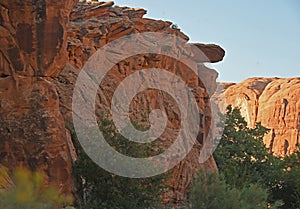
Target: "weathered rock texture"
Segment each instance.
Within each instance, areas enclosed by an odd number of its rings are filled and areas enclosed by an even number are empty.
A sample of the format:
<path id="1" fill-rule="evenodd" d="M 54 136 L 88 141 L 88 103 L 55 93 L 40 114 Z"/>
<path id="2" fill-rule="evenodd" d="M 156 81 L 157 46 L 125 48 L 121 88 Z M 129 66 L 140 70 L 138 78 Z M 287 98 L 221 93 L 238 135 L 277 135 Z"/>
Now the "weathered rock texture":
<path id="1" fill-rule="evenodd" d="M 256 122 L 261 122 L 263 126 L 267 127 L 271 130 L 264 139 L 265 144 L 269 147 L 274 154 L 283 156 L 292 153 L 296 148 L 296 144 L 300 142 L 300 103 L 299 99 L 300 95 L 300 78 L 250 78 L 238 84 L 231 84 L 221 83 L 219 89 L 222 89 L 225 94 L 226 101 L 217 101 L 222 108 L 230 104 L 241 109 L 241 114 L 244 116 L 250 127 L 254 126 Z M 222 94 L 219 90 L 218 94 Z"/>
<path id="2" fill-rule="evenodd" d="M 66 194 L 70 194 L 72 188 L 71 181 L 71 163 L 69 151 L 67 146 L 65 124 L 59 108 L 59 99 L 56 88 L 51 80 L 50 76 L 57 76 L 64 67 L 66 63 L 66 49 L 67 45 L 66 30 L 70 12 L 76 2 L 72 0 L 61 1 L 39 0 L 38 1 L 20 0 L 10 1 L 0 0 L 0 97 L 0 163 L 11 169 L 21 166 L 25 166 L 35 170 L 42 170 L 47 174 L 48 182 L 57 186 Z"/>
<path id="3" fill-rule="evenodd" d="M 122 61 L 113 67 L 105 77 L 99 90 L 96 101 L 96 115 L 101 118 L 103 112 L 110 109 L 111 101 L 114 92 L 117 86 L 128 76 L 139 70 L 151 68 L 165 69 L 181 77 L 188 85 L 192 87 L 200 109 L 201 124 L 199 131 L 198 140 L 194 147 L 185 160 L 175 167 L 169 183 L 172 189 L 169 193 L 164 196 L 165 201 L 173 201 L 177 202 L 185 199 L 191 182 L 192 177 L 201 167 L 209 171 L 216 171 L 217 169 L 212 157 L 204 164 L 199 164 L 198 160 L 200 151 L 203 143 L 209 131 L 211 114 L 209 98 L 211 93 L 215 92 L 216 84 L 217 72 L 204 66 L 203 62 L 217 62 L 222 60 L 224 55 L 224 50 L 216 45 L 212 45 L 196 44 L 195 46 L 202 50 L 204 54 L 198 54 L 193 51 L 190 52 L 193 60 L 199 63 L 199 72 L 201 75 L 201 82 L 195 73 L 188 69 L 181 63 L 171 58 L 160 55 L 149 54 L 145 54 L 134 56 Z M 161 32 L 177 35 L 188 42 L 188 37 L 179 30 L 171 28 L 171 23 L 158 20 L 143 18 L 146 11 L 142 9 L 133 9 L 125 7 L 112 6 L 112 3 L 98 4 L 78 4 L 76 8 L 72 11 L 70 25 L 68 31 L 68 45 L 69 63 L 60 75 L 56 80 L 56 84 L 59 90 L 61 109 L 66 121 L 71 122 L 71 99 L 75 82 L 80 70 L 91 56 L 95 52 L 104 45 L 119 38 L 133 33 L 150 32 Z M 168 148 L 176 138 L 180 123 L 180 112 L 176 103 L 169 94 L 156 90 L 146 90 L 135 97 L 131 104 L 130 115 L 131 119 L 145 126 L 149 125 L 149 110 L 158 109 L 164 110 L 168 117 L 167 127 L 165 131 L 158 141 L 158 145 L 162 148 Z M 118 51 L 122 51 L 126 50 L 126 43 L 120 45 L 108 56 L 118 56 Z M 178 152 L 185 151 L 183 146 Z M 193 44 L 186 43 L 187 48 Z"/>
<path id="4" fill-rule="evenodd" d="M 57 76 L 66 63 L 65 59 L 67 42 L 66 33 L 66 25 L 68 22 L 70 10 L 73 8 L 75 0 L 60 1 L 40 0 L 31 1 L 27 0 L 17 0 L 11 1 L 1 0 L 0 4 L 1 16 L 0 20 L 1 28 L 0 38 L 1 42 L 1 53 L 0 55 L 1 65 L 0 75 L 11 75 L 15 74 L 27 76 Z"/>
<path id="5" fill-rule="evenodd" d="M 144 32 L 161 32 L 177 35 L 188 42 L 188 37 L 179 30 L 171 27 L 171 22 L 143 18 L 146 10 L 114 6 L 112 2 L 103 3 L 79 3 L 73 8 L 75 1 L 70 0 L 60 1 L 40 0 L 34 1 L 20 0 L 8 1 L 0 0 L 1 15 L 0 20 L 0 108 L 0 162 L 11 169 L 20 165 L 28 166 L 34 169 L 40 169 L 46 172 L 50 182 L 60 186 L 65 193 L 71 193 L 71 160 L 77 157 L 72 154 L 72 144 L 69 139 L 69 134 L 65 129 L 65 124 L 72 124 L 72 95 L 77 76 L 84 65 L 97 49 L 112 41 L 129 34 Z M 192 177 L 201 168 L 211 171 L 217 171 L 214 159 L 210 158 L 205 164 L 199 164 L 198 159 L 201 148 L 206 139 L 211 121 L 210 97 L 216 88 L 217 72 L 204 66 L 203 62 L 217 62 L 223 60 L 224 50 L 216 45 L 210 45 L 186 43 L 186 50 L 193 45 L 202 50 L 205 56 L 192 50 L 189 53 L 193 60 L 199 63 L 198 70 L 201 75 L 201 81 L 196 74 L 179 62 L 171 58 L 160 55 L 146 54 L 130 57 L 114 66 L 106 76 L 99 89 L 96 101 L 96 115 L 101 118 L 104 112 L 110 109 L 111 99 L 114 92 L 119 83 L 126 77 L 136 71 L 152 67 L 165 69 L 181 77 L 192 89 L 197 101 L 200 113 L 201 123 L 196 144 L 185 160 L 173 169 L 172 177 L 169 182 L 172 189 L 164 197 L 166 201 L 178 202 L 186 198 Z M 168 117 L 167 129 L 160 138 L 159 146 L 163 148 L 170 146 L 177 135 L 181 116 L 177 105 L 169 94 L 157 90 L 149 89 L 136 96 L 131 104 L 131 119 L 147 126 L 150 122 L 147 113 L 152 109 L 161 109 L 165 111 Z M 124 50 L 125 45 L 119 45 L 120 49 Z M 117 50 L 110 55 L 117 56 Z"/>

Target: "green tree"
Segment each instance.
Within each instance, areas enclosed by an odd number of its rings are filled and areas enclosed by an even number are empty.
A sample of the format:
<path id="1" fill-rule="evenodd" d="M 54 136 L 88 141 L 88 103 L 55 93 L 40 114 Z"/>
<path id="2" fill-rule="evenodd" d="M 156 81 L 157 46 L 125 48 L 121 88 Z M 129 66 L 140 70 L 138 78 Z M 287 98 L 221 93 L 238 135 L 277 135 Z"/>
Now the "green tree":
<path id="1" fill-rule="evenodd" d="M 134 209 L 140 209 L 153 207 L 157 208 L 161 201 L 160 196 L 165 190 L 165 182 L 166 175 L 162 175 L 150 178 L 135 179 L 118 176 L 109 172 L 108 172 L 97 165 L 88 157 L 80 146 L 76 138 L 76 135 L 73 131 L 72 138 L 75 143 L 78 156 L 79 157 L 74 166 L 74 173 L 77 183 L 78 195 L 79 193 L 78 204 L 79 208 L 86 209 L 125 209 L 129 208 Z M 129 141 L 117 132 L 115 127 L 112 121 L 104 119 L 99 122 L 99 127 L 108 143 L 119 152 L 128 155 L 138 157 L 146 157 L 150 155 L 156 154 L 156 152 L 153 148 L 154 144 L 147 146 Z M 136 123 L 135 126 L 139 126 Z"/>
<path id="2" fill-rule="evenodd" d="M 246 185 L 240 188 L 233 187 L 227 183 L 220 175 L 216 174 L 209 174 L 203 175 L 203 171 L 199 175 L 193 182 L 190 196 L 191 206 L 192 209 L 265 209 L 270 208 L 277 209 L 280 203 L 278 202 L 272 206 L 268 204 L 268 191 L 258 184 L 252 184 Z"/>
<path id="3" fill-rule="evenodd" d="M 299 209 L 300 207 L 300 151 L 299 146 L 297 146 L 298 148 L 294 153 L 290 155 L 283 158 L 281 162 L 281 165 L 282 169 L 277 173 L 280 173 L 280 180 L 279 184 L 275 187 L 273 189 L 274 198 L 278 199 L 282 199 L 285 204 L 280 208 L 283 209 Z"/>
<path id="4" fill-rule="evenodd" d="M 276 172 L 278 161 L 269 151 L 263 143 L 263 137 L 268 131 L 268 129 L 264 127 L 258 122 L 254 128 L 249 128 L 246 121 L 240 114 L 239 109 L 228 106 L 226 114 L 222 116 L 222 123 L 224 123 L 224 130 L 220 139 L 219 145 L 214 153 L 215 158 L 220 172 L 224 175 L 227 183 L 239 187 L 249 184 L 260 182 L 271 186 L 275 183 L 271 177 Z"/>
<path id="5" fill-rule="evenodd" d="M 249 128 L 245 120 L 240 114 L 239 109 L 228 106 L 225 115 L 221 116 L 224 127 L 224 131 L 220 139 L 220 143 L 214 154 L 220 173 L 224 176 L 224 180 L 233 188 L 238 188 L 240 189 L 248 185 L 257 183 L 269 191 L 268 203 L 273 203 L 282 199 L 283 205 L 279 208 L 284 209 L 300 209 L 300 154 L 299 145 L 297 151 L 289 156 L 282 158 L 274 156 L 265 146 L 263 142 L 263 136 L 269 131 L 258 122 L 254 128 Z"/>
<path id="6" fill-rule="evenodd" d="M 225 115 L 221 116 L 222 122 L 224 126 L 224 130 L 220 139 L 220 143 L 215 152 L 214 155 L 216 161 L 220 172 L 224 177 L 227 184 L 231 185 L 231 187 L 240 189 L 253 184 L 258 184 L 267 189 L 270 193 L 268 199 L 269 203 L 273 203 L 279 200 L 274 194 L 275 189 L 280 185 L 282 176 L 281 171 L 283 170 L 282 165 L 282 161 L 277 157 L 273 156 L 263 143 L 263 137 L 268 131 L 268 129 L 264 127 L 258 122 L 254 128 L 247 127 L 247 123 L 240 113 L 239 109 L 228 106 Z"/>

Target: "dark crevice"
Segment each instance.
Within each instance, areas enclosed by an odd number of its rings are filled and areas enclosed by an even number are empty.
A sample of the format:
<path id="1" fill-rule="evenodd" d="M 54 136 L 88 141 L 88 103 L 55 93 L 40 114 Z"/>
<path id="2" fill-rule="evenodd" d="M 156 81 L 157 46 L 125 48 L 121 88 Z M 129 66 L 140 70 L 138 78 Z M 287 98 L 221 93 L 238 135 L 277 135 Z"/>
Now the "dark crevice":
<path id="1" fill-rule="evenodd" d="M 285 140 L 284 145 L 284 155 L 287 155 L 288 153 L 289 144 L 288 140 Z"/>
<path id="2" fill-rule="evenodd" d="M 1 76 L 0 74 L 0 78 L 6 78 L 11 76 L 12 75 L 8 75 L 2 74 Z"/>
<path id="3" fill-rule="evenodd" d="M 274 129 L 272 129 L 272 130 L 271 134 L 272 132 L 270 144 L 269 146 L 270 148 L 270 152 L 273 153 L 274 140 L 275 140 L 276 135 Z"/>
<path id="4" fill-rule="evenodd" d="M 0 6 L 8 10 L 8 8 L 2 3 L 0 3 Z"/>
<path id="5" fill-rule="evenodd" d="M 284 123 L 285 127 L 286 126 L 286 122 L 285 119 L 287 112 L 287 107 L 289 103 L 287 99 L 283 99 L 284 106 L 283 107 L 283 114 L 282 119 Z"/>

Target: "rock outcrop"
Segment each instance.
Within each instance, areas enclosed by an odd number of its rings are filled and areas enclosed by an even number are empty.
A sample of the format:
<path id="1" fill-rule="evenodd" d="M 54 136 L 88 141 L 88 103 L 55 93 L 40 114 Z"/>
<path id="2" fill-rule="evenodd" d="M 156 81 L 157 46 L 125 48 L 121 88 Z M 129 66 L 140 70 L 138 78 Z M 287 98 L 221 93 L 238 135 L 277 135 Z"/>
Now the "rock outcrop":
<path id="1" fill-rule="evenodd" d="M 1 15 L 0 20 L 0 125 L 0 163 L 12 169 L 18 166 L 25 166 L 35 169 L 42 170 L 47 174 L 49 183 L 53 183 L 61 187 L 63 192 L 69 194 L 72 189 L 71 164 L 75 157 L 69 135 L 64 125 L 72 123 L 72 96 L 77 77 L 86 62 L 97 50 L 108 43 L 130 34 L 145 32 L 161 32 L 175 35 L 186 41 L 186 47 L 181 49 L 188 52 L 194 61 L 198 63 L 198 72 L 201 76 L 201 81 L 196 74 L 181 63 L 169 57 L 149 53 L 133 56 L 121 61 L 110 70 L 98 91 L 96 102 L 96 117 L 102 117 L 104 112 L 110 109 L 111 101 L 115 89 L 123 80 L 134 72 L 147 68 L 157 68 L 164 69 L 181 77 L 191 88 L 197 101 L 201 121 L 197 142 L 187 157 L 172 170 L 172 176 L 169 182 L 171 189 L 164 197 L 165 201 L 179 202 L 185 199 L 193 176 L 201 167 L 210 172 L 217 170 L 214 160 L 211 156 L 203 165 L 199 163 L 198 158 L 209 131 L 211 120 L 210 97 L 216 88 L 217 72 L 204 66 L 204 62 L 217 62 L 222 60 L 225 53 L 223 49 L 216 45 L 193 44 L 188 42 L 189 38 L 178 29 L 171 27 L 172 22 L 143 18 L 146 10 L 115 6 L 113 2 L 87 3 L 78 2 L 74 0 L 56 1 L 46 0 L 36 1 L 18 0 L 8 1 L 0 0 Z M 172 144 L 180 125 L 180 114 L 177 103 L 166 92 L 150 89 L 135 97 L 131 104 L 131 119 L 145 125 L 149 124 L 149 109 L 160 109 L 165 111 L 168 118 L 166 130 L 160 138 L 159 143 L 160 148 L 167 148 Z M 200 49 L 204 53 L 197 53 L 194 47 Z M 118 56 L 118 51 L 114 51 L 111 56 Z M 124 50 L 124 46 L 120 45 L 120 49 Z"/>
<path id="2" fill-rule="evenodd" d="M 40 0 L 35 1 L 21 0 L 17 0 L 11 1 L 1 0 L 0 4 L 1 16 L 0 20 L 1 27 L 0 40 L 1 44 L 0 65 L 0 76 L 10 75 L 35 76 L 57 76 L 64 67 L 66 62 L 65 58 L 66 56 L 67 33 L 66 29 L 69 18 L 70 11 L 74 6 L 75 0 L 60 1 Z"/>
<path id="3" fill-rule="evenodd" d="M 170 181 L 171 191 L 164 196 L 165 201 L 179 202 L 185 199 L 193 176 L 201 167 L 208 171 L 216 171 L 217 169 L 212 157 L 205 164 L 200 164 L 198 160 L 202 145 L 209 131 L 211 114 L 209 97 L 216 90 L 216 84 L 217 72 L 204 66 L 203 62 L 217 62 L 222 60 L 225 53 L 223 49 L 216 45 L 192 44 L 187 42 L 189 38 L 179 30 L 171 27 L 172 22 L 142 18 L 146 11 L 142 9 L 135 9 L 124 7 L 113 6 L 112 3 L 103 3 L 83 4 L 77 4 L 77 7 L 72 11 L 70 25 L 68 31 L 68 45 L 69 63 L 55 82 L 59 90 L 61 109 L 66 121 L 71 122 L 72 99 L 71 99 L 75 82 L 80 70 L 91 56 L 100 48 L 108 43 L 130 34 L 146 32 L 158 32 L 170 34 L 174 34 L 186 41 L 186 50 L 192 46 L 199 48 L 203 53 L 196 54 L 197 50 L 194 51 L 190 50 L 190 56 L 195 62 L 200 63 L 198 69 L 201 76 L 201 81 L 195 73 L 188 69 L 181 63 L 169 57 L 152 54 L 144 54 L 131 57 L 121 61 L 110 70 L 98 91 L 96 102 L 96 115 L 101 118 L 104 111 L 110 109 L 112 97 L 117 86 L 127 77 L 137 71 L 152 68 L 165 69 L 181 77 L 188 85 L 192 87 L 198 102 L 198 107 L 200 111 L 201 123 L 199 130 L 198 140 L 186 159 L 173 169 Z M 180 122 L 180 112 L 176 103 L 167 93 L 161 91 L 149 89 L 137 95 L 132 102 L 130 108 L 131 119 L 143 125 L 149 125 L 149 110 L 160 109 L 166 112 L 168 119 L 166 130 L 160 138 L 158 146 L 162 148 L 168 148 L 173 142 L 177 135 Z M 126 43 L 119 45 L 109 56 L 113 57 L 118 56 L 119 52 L 126 50 Z M 184 147 L 182 147 L 178 152 L 184 151 Z M 177 45 L 174 39 L 174 45 Z"/>
<path id="4" fill-rule="evenodd" d="M 48 184 L 56 184 L 65 194 L 70 194 L 72 189 L 70 152 L 67 145 L 65 124 L 59 108 L 59 98 L 56 88 L 51 79 L 59 74 L 63 69 L 66 63 L 67 31 L 67 25 L 70 13 L 75 4 L 74 0 L 58 1 L 43 0 L 39 1 L 18 0 L 12 1 L 0 0 L 0 7 L 0 123 L 0 163 L 11 169 L 21 166 L 43 171 L 47 174 Z"/>
<path id="5" fill-rule="evenodd" d="M 218 96 L 216 96 L 217 102 L 222 109 L 227 105 L 232 105 L 241 109 L 241 113 L 251 127 L 255 126 L 255 122 L 261 122 L 262 125 L 270 129 L 270 132 L 265 136 L 264 141 L 267 147 L 269 147 L 274 154 L 282 156 L 292 153 L 296 148 L 296 144 L 300 142 L 300 104 L 299 100 L 300 90 L 300 78 L 251 78 L 237 84 L 232 84 L 220 83 L 218 94 L 225 93 L 226 102 L 218 100 Z"/>

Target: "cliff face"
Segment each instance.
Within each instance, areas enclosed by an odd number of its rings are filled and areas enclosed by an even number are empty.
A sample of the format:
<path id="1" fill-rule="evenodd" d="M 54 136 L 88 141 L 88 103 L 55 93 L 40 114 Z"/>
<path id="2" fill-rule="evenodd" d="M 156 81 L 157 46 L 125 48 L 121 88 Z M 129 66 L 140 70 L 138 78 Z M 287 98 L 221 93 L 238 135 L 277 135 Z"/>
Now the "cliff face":
<path id="1" fill-rule="evenodd" d="M 23 166 L 44 171 L 47 175 L 49 183 L 54 183 L 65 193 L 71 193 L 71 163 L 70 156 L 66 141 L 66 132 L 63 118 L 59 109 L 59 97 L 55 86 L 50 78 L 57 76 L 64 67 L 66 63 L 67 31 L 67 24 L 71 10 L 75 4 L 74 0 L 58 1 L 43 0 L 41 1 L 18 0 L 12 1 L 0 0 L 0 97 L 0 163 L 11 169 L 19 166 Z"/>
<path id="2" fill-rule="evenodd" d="M 214 70 L 206 68 L 202 63 L 207 62 L 214 62 L 221 61 L 224 55 L 224 50 L 218 46 L 214 45 L 195 44 L 195 46 L 203 51 L 205 55 L 191 52 L 192 59 L 199 63 L 199 71 L 201 74 L 201 82 L 196 74 L 187 69 L 184 65 L 171 58 L 162 55 L 144 54 L 130 57 L 120 62 L 111 69 L 102 82 L 104 84 L 99 88 L 96 101 L 96 115 L 102 118 L 104 111 L 110 109 L 112 97 L 117 86 L 127 77 L 140 70 L 152 68 L 165 69 L 181 77 L 187 84 L 193 88 L 197 99 L 202 121 L 199 130 L 198 140 L 186 159 L 180 162 L 172 171 L 172 177 L 169 182 L 172 189 L 169 193 L 164 196 L 164 201 L 180 201 L 186 198 L 187 192 L 193 176 L 201 167 L 208 171 L 216 171 L 217 169 L 212 157 L 205 164 L 200 164 L 198 160 L 202 145 L 209 131 L 211 113 L 210 109 L 209 94 L 213 92 L 216 88 L 216 79 L 218 75 Z M 66 66 L 56 81 L 56 84 L 59 90 L 61 109 L 66 121 L 71 121 L 71 98 L 75 82 L 78 75 L 79 71 L 96 50 L 112 41 L 129 34 L 145 32 L 160 32 L 177 35 L 188 42 L 188 37 L 179 30 L 171 28 L 171 23 L 158 20 L 143 18 L 146 11 L 142 9 L 135 9 L 124 7 L 113 6 L 108 3 L 100 3 L 98 4 L 78 4 L 71 14 L 71 19 L 68 31 L 68 57 L 70 65 Z M 165 111 L 168 117 L 166 131 L 159 137 L 158 146 L 162 148 L 168 148 L 173 142 L 176 137 L 180 123 L 180 112 L 176 103 L 166 92 L 150 89 L 139 94 L 135 97 L 130 106 L 130 111 L 131 119 L 146 126 L 149 125 L 149 110 L 158 109 Z M 126 43 L 121 43 L 110 56 L 113 57 L 118 56 L 118 52 L 126 50 Z M 182 152 L 186 148 L 182 147 L 177 152 Z M 186 43 L 187 48 L 193 44 Z M 143 79 L 142 73 L 139 79 Z M 206 84 L 207 90 L 202 84 Z M 207 92 L 209 88 L 212 92 Z M 175 40 L 173 45 L 176 45 Z"/>
<path id="3" fill-rule="evenodd" d="M 244 116 L 250 127 L 254 126 L 256 122 L 261 122 L 263 126 L 267 127 L 271 130 L 264 139 L 265 144 L 269 147 L 274 154 L 283 156 L 293 152 L 296 148 L 296 144 L 300 142 L 300 104 L 299 100 L 300 90 L 300 78 L 278 79 L 280 78 L 250 78 L 238 84 L 232 84 L 228 85 L 220 83 L 220 91 L 222 88 L 225 95 L 226 101 L 218 101 L 220 105 L 226 103 L 223 107 L 230 104 L 241 109 L 241 114 Z"/>
<path id="4" fill-rule="evenodd" d="M 75 0 L 59 1 L 42 0 L 30 1 L 17 0 L 11 1 L 1 0 L 0 4 L 1 16 L 0 20 L 1 28 L 1 52 L 0 56 L 1 64 L 0 75 L 5 76 L 20 75 L 28 77 L 31 76 L 57 76 L 64 67 L 66 62 L 65 58 L 66 56 L 67 36 L 66 26 L 68 22 L 70 12 L 75 4 Z"/>
<path id="5" fill-rule="evenodd" d="M 7 2 L 1 0 L 0 37 L 1 42 L 0 55 L 0 136 L 1 140 L 0 149 L 0 163 L 12 169 L 20 165 L 45 171 L 49 179 L 49 183 L 53 183 L 61 187 L 65 193 L 70 193 L 72 188 L 71 166 L 74 155 L 69 135 L 64 125 L 72 123 L 72 98 L 74 86 L 78 75 L 83 66 L 96 51 L 108 43 L 129 34 L 145 32 L 161 32 L 177 35 L 188 42 L 188 37 L 179 30 L 171 27 L 172 23 L 144 18 L 145 10 L 114 6 L 112 2 L 87 4 L 69 0 L 65 1 L 13 1 Z M 211 171 L 217 170 L 214 160 L 210 158 L 204 164 L 200 164 L 198 160 L 202 146 L 208 134 L 211 121 L 210 96 L 216 88 L 217 72 L 204 66 L 203 62 L 217 62 L 223 60 L 224 50 L 218 46 L 186 43 L 184 50 L 190 49 L 192 59 L 199 64 L 198 69 L 201 79 L 193 72 L 189 70 L 181 63 L 169 57 L 151 54 L 143 54 L 130 57 L 114 66 L 107 75 L 98 91 L 95 104 L 97 117 L 102 117 L 105 111 L 110 110 L 111 100 L 116 87 L 127 77 L 137 71 L 149 68 L 155 68 L 164 69 L 181 77 L 193 90 L 200 113 L 201 122 L 197 142 L 185 160 L 181 161 L 172 171 L 172 177 L 169 182 L 172 189 L 164 198 L 167 202 L 171 200 L 180 201 L 185 198 L 193 175 L 201 168 Z M 149 89 L 136 96 L 131 103 L 131 119 L 145 125 L 149 125 L 148 112 L 153 109 L 160 109 L 165 111 L 168 118 L 166 130 L 160 138 L 159 143 L 160 148 L 166 148 L 171 145 L 178 131 L 181 115 L 175 100 L 165 92 Z M 118 46 L 120 50 L 126 50 L 126 44 Z M 194 47 L 202 50 L 204 54 L 198 54 Z M 110 55 L 118 57 L 118 49 Z M 182 146 L 178 152 L 186 149 Z"/>

